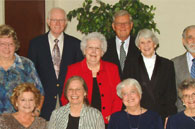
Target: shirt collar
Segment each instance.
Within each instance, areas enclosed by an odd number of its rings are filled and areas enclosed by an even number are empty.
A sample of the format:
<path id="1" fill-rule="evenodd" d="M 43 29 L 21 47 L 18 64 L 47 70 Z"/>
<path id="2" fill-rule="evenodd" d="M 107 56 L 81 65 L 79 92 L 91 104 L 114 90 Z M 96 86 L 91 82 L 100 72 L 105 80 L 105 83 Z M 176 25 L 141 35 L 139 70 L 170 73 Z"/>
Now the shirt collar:
<path id="1" fill-rule="evenodd" d="M 50 41 L 54 41 L 56 39 L 58 39 L 60 44 L 61 41 L 63 41 L 64 36 L 62 32 L 58 37 L 59 38 L 55 38 L 50 31 L 48 35 L 50 39 Z M 55 42 L 51 42 L 53 43 Z"/>
<path id="2" fill-rule="evenodd" d="M 87 63 L 87 62 L 86 58 L 84 58 L 81 63 L 82 63 L 82 65 L 84 72 L 91 72 L 89 73 L 93 72 L 88 68 Z M 104 66 L 102 65 L 104 65 L 102 60 L 100 58 L 100 68 L 99 72 L 100 72 L 104 70 Z"/>
<path id="3" fill-rule="evenodd" d="M 125 47 L 128 47 L 129 46 L 130 36 L 128 36 L 128 37 L 124 42 Z M 116 37 L 116 41 L 120 46 L 122 41 L 122 40 L 119 39 L 117 35 Z"/>
<path id="4" fill-rule="evenodd" d="M 15 53 L 14 56 L 15 54 L 15 59 L 14 64 L 10 67 L 13 68 L 11 67 L 16 68 L 17 67 L 21 69 L 25 69 L 24 68 L 21 57 Z"/>
<path id="5" fill-rule="evenodd" d="M 192 55 L 188 52 L 187 53 L 187 58 L 191 61 L 194 59 Z"/>
<path id="6" fill-rule="evenodd" d="M 141 54 L 145 60 L 152 60 L 156 59 L 156 56 L 155 51 L 153 55 L 153 56 L 149 58 L 144 56 L 141 52 Z"/>

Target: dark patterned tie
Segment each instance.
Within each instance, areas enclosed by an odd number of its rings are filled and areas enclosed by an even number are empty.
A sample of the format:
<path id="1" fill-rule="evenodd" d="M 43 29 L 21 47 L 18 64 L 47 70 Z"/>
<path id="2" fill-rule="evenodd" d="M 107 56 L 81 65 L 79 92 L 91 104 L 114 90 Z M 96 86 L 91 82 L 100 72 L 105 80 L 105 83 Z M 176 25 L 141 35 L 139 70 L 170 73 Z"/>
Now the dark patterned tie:
<path id="1" fill-rule="evenodd" d="M 60 64 L 61 60 L 60 55 L 60 50 L 58 44 L 59 40 L 57 39 L 54 40 L 55 44 L 52 52 L 52 58 L 55 71 L 57 79 L 60 71 Z"/>
<path id="2" fill-rule="evenodd" d="M 191 77 L 194 78 L 195 78 L 195 58 L 192 60 L 193 64 L 192 62 L 191 73 Z"/>
<path id="3" fill-rule="evenodd" d="M 126 57 L 126 54 L 124 48 L 124 43 L 126 42 L 121 42 L 120 51 L 120 65 L 123 72 L 123 70 Z"/>

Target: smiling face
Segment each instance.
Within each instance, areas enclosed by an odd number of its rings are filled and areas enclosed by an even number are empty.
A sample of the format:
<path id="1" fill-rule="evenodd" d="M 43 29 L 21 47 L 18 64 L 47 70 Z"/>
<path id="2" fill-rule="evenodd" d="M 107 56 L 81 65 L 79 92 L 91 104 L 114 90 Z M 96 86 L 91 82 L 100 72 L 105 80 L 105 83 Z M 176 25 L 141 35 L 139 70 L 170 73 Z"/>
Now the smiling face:
<path id="1" fill-rule="evenodd" d="M 156 45 L 152 40 L 151 38 L 140 38 L 139 42 L 139 46 L 138 46 L 140 50 L 144 56 L 149 58 L 153 56 L 155 52 Z"/>
<path id="2" fill-rule="evenodd" d="M 190 53 L 193 54 L 194 53 L 195 55 L 195 28 L 191 28 L 186 31 L 185 39 L 183 38 L 182 42 L 183 40 L 183 44 Z"/>
<path id="3" fill-rule="evenodd" d="M 70 104 L 71 105 L 82 105 L 84 102 L 84 98 L 86 95 L 86 93 L 82 85 L 82 82 L 79 80 L 72 80 L 69 85 L 67 89 L 67 97 Z"/>
<path id="4" fill-rule="evenodd" d="M 34 109 L 36 105 L 35 102 L 35 98 L 33 93 L 31 92 L 24 92 L 20 95 L 19 96 L 16 102 L 16 106 L 18 107 L 18 112 L 28 113 L 32 113 L 32 112 Z"/>
<path id="5" fill-rule="evenodd" d="M 98 40 L 89 40 L 88 42 L 87 40 L 87 45 L 84 53 L 86 57 L 87 63 L 92 64 L 99 64 L 100 62 L 100 60 L 103 55 L 102 47 L 101 46 L 101 42 Z"/>
<path id="6" fill-rule="evenodd" d="M 64 30 L 66 26 L 65 12 L 63 10 L 59 9 L 55 9 L 51 10 L 51 11 L 49 19 L 47 19 L 47 23 L 50 28 L 50 30 L 53 36 L 57 38 Z"/>
<path id="7" fill-rule="evenodd" d="M 193 110 L 191 109 L 195 110 L 195 88 L 188 88 L 190 89 L 186 89 L 182 91 L 182 96 L 183 94 L 182 100 L 186 107 L 186 109 L 190 109 Z"/>
<path id="8" fill-rule="evenodd" d="M 123 15 L 125 16 L 120 16 L 116 17 L 114 22 L 112 23 L 112 27 L 114 31 L 115 31 L 117 36 L 120 40 L 125 41 L 128 37 L 130 34 L 131 30 L 133 26 L 133 22 L 131 22 L 129 16 L 127 15 Z"/>
<path id="9" fill-rule="evenodd" d="M 124 104 L 127 108 L 131 107 L 135 107 L 140 106 L 141 95 L 139 93 L 136 87 L 134 86 L 125 86 L 125 87 L 121 89 L 122 100 Z"/>
<path id="10" fill-rule="evenodd" d="M 6 37 L 0 37 L 0 58 L 3 59 L 9 59 L 13 58 L 15 51 L 15 44 L 12 37 L 10 37 L 4 36 Z"/>

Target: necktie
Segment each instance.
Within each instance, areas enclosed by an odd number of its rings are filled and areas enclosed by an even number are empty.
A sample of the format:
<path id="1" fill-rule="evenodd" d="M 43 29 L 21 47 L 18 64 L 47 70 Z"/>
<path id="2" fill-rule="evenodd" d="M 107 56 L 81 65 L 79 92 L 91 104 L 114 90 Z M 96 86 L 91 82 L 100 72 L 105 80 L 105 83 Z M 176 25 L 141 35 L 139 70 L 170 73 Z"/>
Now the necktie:
<path id="1" fill-rule="evenodd" d="M 121 42 L 120 51 L 120 65 L 123 72 L 123 70 L 126 57 L 126 54 L 124 48 L 124 43 L 126 42 Z"/>
<path id="2" fill-rule="evenodd" d="M 60 64 L 61 60 L 60 55 L 60 50 L 58 44 L 59 40 L 57 39 L 54 40 L 55 44 L 52 52 L 52 58 L 55 71 L 57 79 L 59 74 L 60 68 Z"/>
<path id="3" fill-rule="evenodd" d="M 192 62 L 191 73 L 191 77 L 194 78 L 195 78 L 195 58 L 192 60 L 193 64 Z"/>

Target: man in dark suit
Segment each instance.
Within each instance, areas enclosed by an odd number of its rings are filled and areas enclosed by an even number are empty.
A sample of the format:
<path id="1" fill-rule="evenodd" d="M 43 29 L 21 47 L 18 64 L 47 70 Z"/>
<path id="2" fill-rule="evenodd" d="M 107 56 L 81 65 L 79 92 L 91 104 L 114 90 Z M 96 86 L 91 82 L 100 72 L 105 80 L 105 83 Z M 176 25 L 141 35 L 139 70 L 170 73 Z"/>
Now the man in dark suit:
<path id="1" fill-rule="evenodd" d="M 112 27 L 116 34 L 116 37 L 112 38 L 113 39 L 108 40 L 108 46 L 107 51 L 103 57 L 103 60 L 105 60 L 116 64 L 118 67 L 121 80 L 123 79 L 123 69 L 124 69 L 126 65 L 125 64 L 130 61 L 132 57 L 134 57 L 138 56 L 140 52 L 139 51 L 135 45 L 135 38 L 131 36 L 130 35 L 131 29 L 132 31 L 133 23 L 132 17 L 127 11 L 123 10 L 120 10 L 114 14 L 113 19 Z M 124 51 L 125 55 L 125 58 L 121 56 L 121 52 Z M 124 62 L 123 60 L 120 60 L 124 58 Z"/>
<path id="2" fill-rule="evenodd" d="M 64 33 L 64 29 L 66 28 L 67 23 L 67 19 L 66 14 L 64 10 L 60 8 L 54 8 L 50 10 L 47 20 L 47 23 L 50 29 L 51 30 L 47 33 L 43 35 L 39 36 L 35 38 L 30 41 L 30 45 L 28 53 L 28 56 L 34 63 L 44 88 L 45 94 L 45 99 L 41 112 L 41 116 L 47 120 L 49 120 L 52 111 L 56 108 L 60 107 L 60 103 L 59 99 L 61 96 L 64 82 L 67 70 L 67 66 L 74 63 L 79 61 L 83 58 L 82 54 L 80 50 L 80 41 L 77 39 Z"/>
<path id="3" fill-rule="evenodd" d="M 192 25 L 185 28 L 182 35 L 183 39 L 182 40 L 183 44 L 187 51 L 183 54 L 172 59 L 172 60 L 174 63 L 175 70 L 176 76 L 176 84 L 178 90 L 178 87 L 184 79 L 191 78 L 191 69 L 193 62 L 192 60 L 195 58 L 195 25 Z M 177 100 L 176 105 L 178 109 L 178 113 L 179 112 L 185 109 L 185 107 L 182 102 L 180 98 L 178 96 Z"/>

